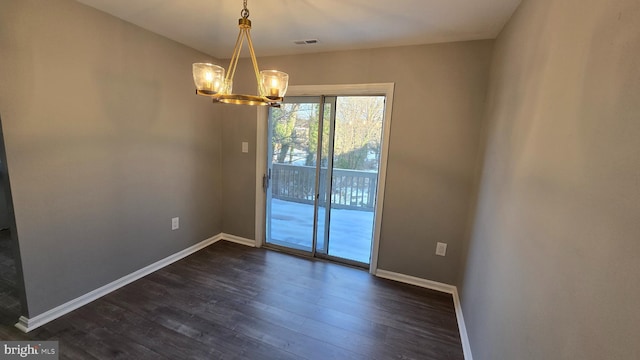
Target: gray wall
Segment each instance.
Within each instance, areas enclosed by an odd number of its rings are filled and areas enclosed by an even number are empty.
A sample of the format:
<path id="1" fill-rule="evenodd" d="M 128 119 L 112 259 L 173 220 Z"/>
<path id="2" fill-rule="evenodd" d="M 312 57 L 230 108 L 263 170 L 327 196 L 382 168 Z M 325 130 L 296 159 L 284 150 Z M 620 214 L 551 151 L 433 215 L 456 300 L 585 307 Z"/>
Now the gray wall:
<path id="1" fill-rule="evenodd" d="M 247 106 L 227 105 L 220 104 L 223 138 L 222 137 L 223 169 L 222 179 L 223 183 L 222 201 L 224 210 L 222 214 L 222 227 L 224 233 L 255 240 L 255 213 L 256 161 L 255 151 L 256 141 L 256 108 Z M 249 142 L 249 153 L 242 153 L 242 142 Z M 241 76 L 237 72 L 249 72 L 253 73 L 253 69 L 242 68 L 237 71 L 236 80 Z M 254 88 L 246 91 L 251 94 L 256 94 Z M 222 66 L 228 68 L 226 60 Z M 252 80 L 255 82 L 255 75 Z"/>
<path id="2" fill-rule="evenodd" d="M 464 314 L 475 360 L 547 359 L 640 359 L 640 306 L 640 33 L 640 3 L 636 0 L 525 0 L 496 43 L 489 98 L 487 142 L 474 231 L 470 246 L 462 297 Z"/>
<path id="3" fill-rule="evenodd" d="M 206 98 L 196 96 L 191 78 L 191 63 L 209 58 L 203 54 L 73 1 L 63 0 L 48 1 L 2 0 L 0 6 L 0 105 L 29 313 L 32 317 L 221 232 L 221 130 L 218 111 Z M 170 218 L 179 215 L 181 228 L 170 232 Z"/>
<path id="4" fill-rule="evenodd" d="M 289 73 L 292 85 L 341 84 L 395 82 L 395 93 L 380 251 L 379 268 L 451 284 L 459 278 L 461 248 L 466 237 L 470 200 L 474 192 L 474 183 L 493 41 L 476 41 L 445 44 L 264 58 L 259 59 L 261 69 L 275 68 Z M 255 163 L 256 111 L 226 105 L 223 111 L 224 206 L 223 232 L 254 239 L 255 183 Z M 245 60 L 236 75 L 235 90 L 255 93 L 255 79 Z M 438 257 L 434 254 L 437 241 L 449 243 L 448 257 Z M 241 141 L 251 141 L 251 155 L 240 153 Z"/>

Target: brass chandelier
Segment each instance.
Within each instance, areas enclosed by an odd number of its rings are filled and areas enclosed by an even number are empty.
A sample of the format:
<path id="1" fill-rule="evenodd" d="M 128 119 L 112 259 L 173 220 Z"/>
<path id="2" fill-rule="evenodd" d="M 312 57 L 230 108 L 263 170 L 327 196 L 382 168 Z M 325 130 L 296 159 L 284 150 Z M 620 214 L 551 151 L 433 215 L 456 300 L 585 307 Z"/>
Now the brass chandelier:
<path id="1" fill-rule="evenodd" d="M 282 102 L 288 87 L 288 74 L 275 70 L 259 70 L 250 34 L 251 26 L 247 4 L 247 0 L 243 0 L 243 7 L 239 21 L 239 33 L 230 62 L 229 69 L 226 73 L 223 67 L 209 63 L 194 63 L 192 67 L 195 86 L 197 95 L 210 96 L 214 103 L 222 103 L 279 107 Z M 247 42 L 256 78 L 258 95 L 245 95 L 232 93 L 233 80 L 242 48 L 245 38 Z"/>

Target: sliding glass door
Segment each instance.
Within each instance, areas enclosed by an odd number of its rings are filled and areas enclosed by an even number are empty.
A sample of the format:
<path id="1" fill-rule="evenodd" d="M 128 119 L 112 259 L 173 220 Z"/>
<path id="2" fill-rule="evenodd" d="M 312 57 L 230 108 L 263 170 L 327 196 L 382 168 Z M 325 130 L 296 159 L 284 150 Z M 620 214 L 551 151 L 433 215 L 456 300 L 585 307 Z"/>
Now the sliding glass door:
<path id="1" fill-rule="evenodd" d="M 265 188 L 267 195 L 266 228 L 266 241 L 268 245 L 365 266 L 370 262 L 375 216 L 377 186 L 385 102 L 385 96 L 288 97 L 280 109 L 271 109 L 269 113 L 269 134 Z"/>

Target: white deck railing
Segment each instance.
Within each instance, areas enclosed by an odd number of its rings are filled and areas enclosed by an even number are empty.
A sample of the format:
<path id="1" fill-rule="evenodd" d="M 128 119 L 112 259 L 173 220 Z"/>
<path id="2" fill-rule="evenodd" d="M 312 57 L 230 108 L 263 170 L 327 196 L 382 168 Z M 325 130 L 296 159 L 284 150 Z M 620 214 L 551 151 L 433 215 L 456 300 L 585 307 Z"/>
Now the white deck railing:
<path id="1" fill-rule="evenodd" d="M 331 204 L 332 208 L 373 211 L 375 207 L 375 198 L 378 174 L 374 172 L 356 170 L 334 169 L 332 178 Z M 301 166 L 286 164 L 273 164 L 271 189 L 273 197 L 281 200 L 312 204 L 314 200 L 314 188 L 316 172 L 316 168 L 312 166 Z M 320 202 L 324 203 L 326 199 L 326 168 L 321 168 Z"/>

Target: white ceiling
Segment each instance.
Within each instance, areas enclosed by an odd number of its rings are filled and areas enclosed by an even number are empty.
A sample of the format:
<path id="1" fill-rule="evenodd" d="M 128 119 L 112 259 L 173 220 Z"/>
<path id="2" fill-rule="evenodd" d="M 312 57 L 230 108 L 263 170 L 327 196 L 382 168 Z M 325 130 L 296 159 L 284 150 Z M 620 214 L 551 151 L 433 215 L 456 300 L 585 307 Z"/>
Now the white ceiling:
<path id="1" fill-rule="evenodd" d="M 279 55 L 434 43 L 495 38 L 522 0 L 269 0 L 248 0 L 254 45 L 258 56 Z M 230 58 L 238 32 L 237 23 L 242 7 L 242 0 L 76 0 L 218 58 Z M 319 39 L 320 43 L 315 45 L 294 45 L 294 40 Z M 246 46 L 241 55 L 248 56 Z"/>

